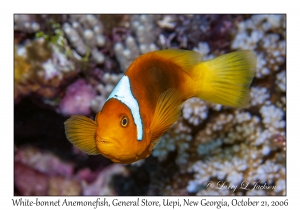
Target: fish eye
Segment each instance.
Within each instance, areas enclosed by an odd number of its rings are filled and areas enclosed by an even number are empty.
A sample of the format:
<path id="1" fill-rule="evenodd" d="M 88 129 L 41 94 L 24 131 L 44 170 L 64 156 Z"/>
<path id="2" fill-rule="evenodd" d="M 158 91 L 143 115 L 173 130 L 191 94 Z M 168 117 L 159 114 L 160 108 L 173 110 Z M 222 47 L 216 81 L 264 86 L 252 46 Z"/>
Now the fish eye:
<path id="1" fill-rule="evenodd" d="M 127 127 L 128 123 L 128 118 L 126 116 L 122 116 L 121 118 L 121 122 L 120 123 L 122 127 Z"/>

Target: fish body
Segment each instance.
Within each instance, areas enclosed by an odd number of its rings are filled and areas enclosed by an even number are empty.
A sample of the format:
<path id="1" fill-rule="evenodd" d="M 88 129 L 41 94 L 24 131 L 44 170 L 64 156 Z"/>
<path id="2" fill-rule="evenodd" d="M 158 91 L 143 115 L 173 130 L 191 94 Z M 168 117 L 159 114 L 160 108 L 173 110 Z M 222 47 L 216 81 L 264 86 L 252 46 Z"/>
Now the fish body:
<path id="1" fill-rule="evenodd" d="M 176 50 L 170 49 L 151 52 L 140 56 L 131 64 L 108 98 L 102 109 L 96 116 L 95 121 L 83 116 L 75 115 L 65 122 L 66 137 L 76 147 L 88 154 L 101 154 L 115 162 L 130 163 L 148 157 L 159 142 L 160 138 L 177 120 L 180 115 L 181 105 L 184 101 L 192 97 L 196 97 L 216 103 L 236 107 L 246 106 L 249 99 L 249 88 L 255 72 L 256 64 L 255 54 L 251 51 L 239 51 L 223 55 L 204 62 L 201 55 L 194 51 Z"/>

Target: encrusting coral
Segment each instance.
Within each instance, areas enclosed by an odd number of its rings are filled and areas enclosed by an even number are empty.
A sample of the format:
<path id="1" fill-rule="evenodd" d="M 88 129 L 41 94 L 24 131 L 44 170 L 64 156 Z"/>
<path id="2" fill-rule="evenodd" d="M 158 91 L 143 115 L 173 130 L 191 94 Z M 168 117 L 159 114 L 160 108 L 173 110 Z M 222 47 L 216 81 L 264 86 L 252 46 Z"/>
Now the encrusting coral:
<path id="1" fill-rule="evenodd" d="M 79 79 L 69 86 L 64 97 L 61 100 L 59 105 L 59 109 L 62 115 L 66 116 L 70 116 L 74 114 L 88 115 L 91 114 L 91 100 L 95 98 L 96 94 L 96 92 L 91 86 L 91 85 L 85 83 L 85 81 L 81 79 Z"/>
<path id="2" fill-rule="evenodd" d="M 43 38 L 38 39 L 27 43 L 24 46 L 20 45 L 16 45 L 15 54 L 15 72 L 14 76 L 15 86 L 15 99 L 17 99 L 30 94 L 30 93 L 34 93 L 46 98 L 50 98 L 55 97 L 58 93 L 59 89 L 63 84 L 63 80 L 73 77 L 75 73 L 76 75 L 74 60 L 73 62 L 71 58 L 64 55 L 63 49 L 56 45 L 48 42 Z"/>

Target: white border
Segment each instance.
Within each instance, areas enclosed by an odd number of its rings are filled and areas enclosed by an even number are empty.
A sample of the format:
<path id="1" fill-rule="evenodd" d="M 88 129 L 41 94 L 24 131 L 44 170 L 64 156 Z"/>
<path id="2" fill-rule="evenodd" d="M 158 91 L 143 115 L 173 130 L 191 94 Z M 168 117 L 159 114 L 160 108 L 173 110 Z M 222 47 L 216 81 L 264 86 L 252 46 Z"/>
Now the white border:
<path id="1" fill-rule="evenodd" d="M 61 1 L 57 0 L 45 1 L 30 0 L 22 1 L 15 1 L 11 0 L 2 2 L 0 11 L 1 17 L 0 21 L 1 27 L 0 43 L 1 49 L 1 110 L 1 147 L 1 181 L 0 186 L 1 208 L 6 209 L 12 208 L 13 188 L 13 110 L 14 103 L 13 98 L 13 14 L 16 13 L 140 13 L 224 13 L 235 13 L 239 14 L 246 13 L 287 13 L 287 152 L 287 197 L 284 197 L 289 199 L 289 209 L 295 209 L 299 208 L 299 189 L 300 185 L 297 176 L 300 172 L 299 161 L 299 120 L 300 115 L 299 90 L 300 89 L 299 82 L 299 22 L 300 18 L 299 13 L 299 6 L 297 1 L 267 0 L 262 1 L 258 0 L 247 1 L 235 0 L 227 1 L 223 0 L 205 1 L 188 0 L 180 1 L 172 1 L 168 0 L 164 1 L 153 0 L 149 1 L 125 1 L 121 0 L 117 1 Z M 250 197 L 259 200 L 282 200 L 283 197 Z M 82 200 L 95 199 L 92 197 L 69 197 L 69 199 L 76 200 Z M 41 197 L 47 200 L 54 200 L 59 197 Z M 152 197 L 158 200 L 169 198 L 169 197 Z M 232 197 L 223 197 L 224 200 L 230 201 Z M 55 209 L 73 209 L 78 207 L 59 208 Z M 222 197 L 208 197 L 208 199 L 219 199 Z M 33 207 L 29 209 L 41 209 L 38 207 Z M 124 198 L 133 199 L 133 197 L 122 197 Z M 174 199 L 179 197 L 172 197 L 170 198 Z"/>

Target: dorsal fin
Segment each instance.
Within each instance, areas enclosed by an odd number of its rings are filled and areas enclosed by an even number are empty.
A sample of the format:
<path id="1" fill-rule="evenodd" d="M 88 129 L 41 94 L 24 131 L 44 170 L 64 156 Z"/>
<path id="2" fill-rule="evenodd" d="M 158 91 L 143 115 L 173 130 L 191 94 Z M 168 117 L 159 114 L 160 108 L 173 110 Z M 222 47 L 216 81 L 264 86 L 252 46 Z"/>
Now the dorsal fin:
<path id="1" fill-rule="evenodd" d="M 64 123 L 65 125 L 65 131 L 67 138 L 75 147 L 84 152 L 90 155 L 96 155 L 100 154 L 99 150 L 97 148 L 95 139 L 96 137 L 96 130 L 97 126 L 96 122 L 84 116 L 77 115 L 73 115 Z"/>
<path id="2" fill-rule="evenodd" d="M 184 71 L 188 73 L 193 70 L 194 66 L 198 64 L 203 61 L 203 58 L 201 54 L 195 51 L 184 50 L 174 49 L 168 49 L 164 50 L 154 51 L 153 54 L 159 56 L 160 59 L 166 59 L 176 64 Z"/>
<path id="3" fill-rule="evenodd" d="M 178 90 L 173 88 L 171 88 L 161 94 L 158 100 L 155 110 L 152 122 L 151 121 L 150 129 L 152 133 L 151 140 L 151 144 L 153 144 L 149 147 L 153 149 L 158 143 L 159 143 L 160 139 L 164 132 L 166 132 L 169 128 L 171 126 L 175 123 L 180 115 L 181 111 L 181 107 L 182 99 L 180 94 Z"/>

